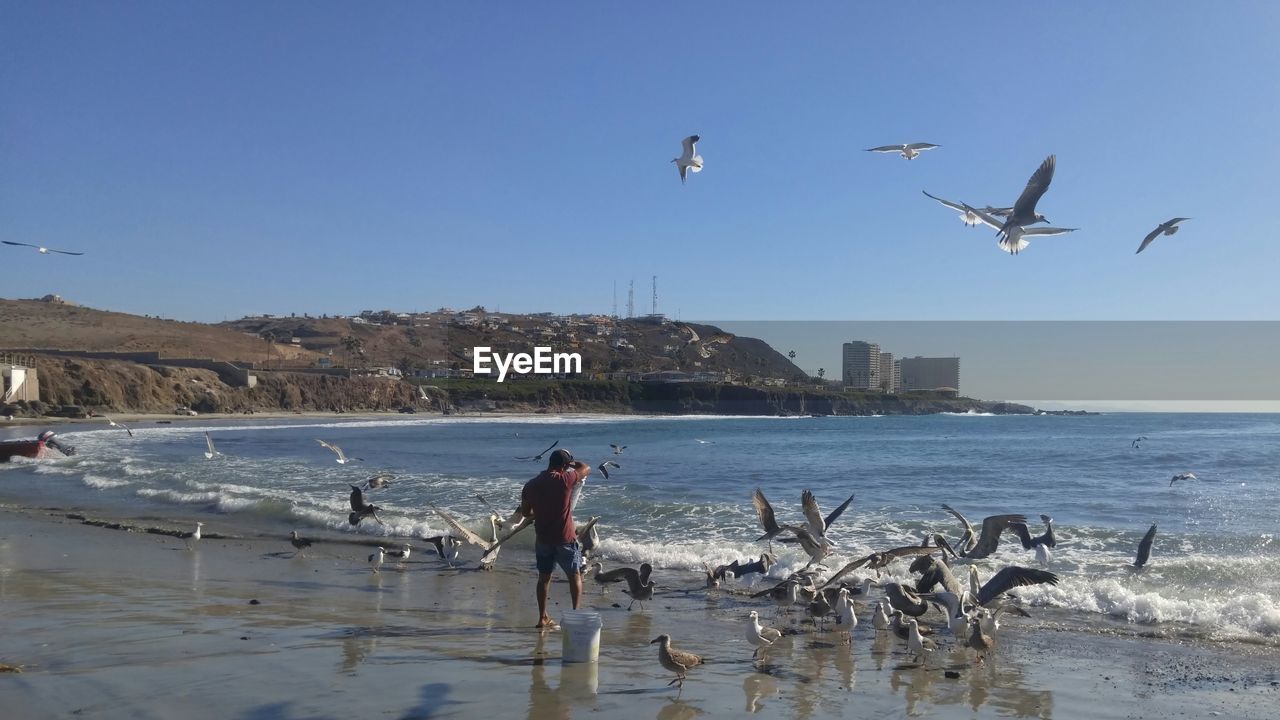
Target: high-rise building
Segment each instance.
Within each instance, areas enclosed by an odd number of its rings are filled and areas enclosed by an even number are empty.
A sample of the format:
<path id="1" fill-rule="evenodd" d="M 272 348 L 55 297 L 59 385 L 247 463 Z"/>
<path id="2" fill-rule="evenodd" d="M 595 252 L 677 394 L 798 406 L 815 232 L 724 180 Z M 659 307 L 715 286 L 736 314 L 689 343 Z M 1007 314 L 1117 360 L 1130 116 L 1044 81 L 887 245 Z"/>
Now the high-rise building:
<path id="1" fill-rule="evenodd" d="M 853 341 L 843 344 L 843 385 L 849 389 L 870 390 L 880 390 L 880 349 L 877 344 L 860 341 Z"/>
<path id="2" fill-rule="evenodd" d="M 900 364 L 895 361 L 892 353 L 881 352 L 879 356 L 880 370 L 880 379 L 879 386 L 882 391 L 888 393 L 895 393 L 899 391 L 900 387 Z"/>
<path id="3" fill-rule="evenodd" d="M 900 359 L 901 369 L 901 387 L 902 391 L 917 390 L 953 390 L 959 392 L 960 374 L 958 357 L 929 358 L 917 356 L 912 358 L 904 358 Z"/>

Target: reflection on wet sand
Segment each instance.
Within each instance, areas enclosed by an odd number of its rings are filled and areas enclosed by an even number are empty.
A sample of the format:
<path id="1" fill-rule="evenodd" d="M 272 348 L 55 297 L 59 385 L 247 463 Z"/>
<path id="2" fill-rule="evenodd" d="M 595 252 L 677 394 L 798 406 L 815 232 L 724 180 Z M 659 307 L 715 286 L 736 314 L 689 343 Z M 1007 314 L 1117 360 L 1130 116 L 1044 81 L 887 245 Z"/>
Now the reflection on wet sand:
<path id="1" fill-rule="evenodd" d="M 924 665 L 904 664 L 892 670 L 889 684 L 895 693 L 901 691 L 907 716 L 927 714 L 931 706 L 965 705 L 975 712 L 986 706 L 997 709 L 1001 715 L 1050 718 L 1053 711 L 1052 692 L 1048 690 L 1032 690 L 1024 687 L 1025 679 L 1021 668 L 1010 663 L 993 660 L 973 665 L 967 651 L 957 650 L 945 656 L 935 654 Z M 946 670 L 960 671 L 967 681 L 963 682 L 946 678 L 944 674 Z"/>
<path id="2" fill-rule="evenodd" d="M 686 701 L 678 699 L 673 699 L 661 708 L 656 715 L 656 720 L 689 720 L 703 714 L 704 711 Z"/>
<path id="3" fill-rule="evenodd" d="M 346 673 L 353 673 L 359 664 L 376 649 L 377 637 L 363 628 L 352 628 L 349 635 L 342 639 L 342 657 L 341 670 Z"/>
<path id="4" fill-rule="evenodd" d="M 562 664 L 557 656 L 548 657 L 548 643 L 559 643 L 562 637 L 557 633 L 538 633 L 532 653 L 528 711 L 527 717 L 531 720 L 548 718 L 565 719 L 571 717 L 571 710 L 575 704 L 589 712 L 595 708 L 598 689 L 599 664 L 595 663 L 580 663 Z M 553 689 L 548 681 L 548 673 L 558 673 L 558 685 Z"/>
<path id="5" fill-rule="evenodd" d="M 778 693 L 778 683 L 772 676 L 762 673 L 754 673 L 746 677 L 743 683 L 743 690 L 746 697 L 745 711 L 751 713 L 755 713 L 765 707 L 764 699 L 776 697 Z"/>

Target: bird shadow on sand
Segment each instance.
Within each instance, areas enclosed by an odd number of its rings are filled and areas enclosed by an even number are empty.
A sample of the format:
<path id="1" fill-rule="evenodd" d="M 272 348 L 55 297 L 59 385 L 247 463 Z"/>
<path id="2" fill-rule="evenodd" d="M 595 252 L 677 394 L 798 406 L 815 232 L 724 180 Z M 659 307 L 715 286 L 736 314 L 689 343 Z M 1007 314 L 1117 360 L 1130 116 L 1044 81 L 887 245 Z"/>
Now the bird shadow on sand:
<path id="1" fill-rule="evenodd" d="M 337 716 L 330 716 L 310 714 L 299 714 L 293 707 L 294 703 L 290 701 L 267 703 L 250 709 L 243 714 L 239 716 L 240 720 L 325 720 L 336 719 Z"/>
<path id="2" fill-rule="evenodd" d="M 441 712 L 450 706 L 462 705 L 463 703 L 448 697 L 452 689 L 450 685 L 443 683 L 427 683 L 420 688 L 419 695 L 420 699 L 417 705 L 399 716 L 399 720 L 425 720 L 439 716 Z M 447 711 L 446 714 L 454 714 Z"/>

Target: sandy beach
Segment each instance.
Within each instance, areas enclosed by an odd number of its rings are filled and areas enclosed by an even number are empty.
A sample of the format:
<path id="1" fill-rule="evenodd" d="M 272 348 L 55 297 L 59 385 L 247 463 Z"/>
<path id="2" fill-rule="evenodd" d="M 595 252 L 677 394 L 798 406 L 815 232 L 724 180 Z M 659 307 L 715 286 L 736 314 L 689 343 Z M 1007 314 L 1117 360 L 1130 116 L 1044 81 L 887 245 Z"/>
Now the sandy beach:
<path id="1" fill-rule="evenodd" d="M 660 576 L 658 595 L 644 610 L 625 611 L 626 597 L 615 589 L 603 596 L 589 581 L 586 606 L 599 609 L 605 620 L 599 664 L 561 666 L 560 634 L 535 632 L 531 558 L 520 551 L 504 552 L 494 572 L 475 571 L 476 548 L 464 548 L 461 568 L 449 570 L 428 551 L 416 552 L 401 569 L 390 562 L 375 576 L 364 562 L 370 540 L 317 533 L 307 557 L 295 557 L 287 540 L 257 536 L 249 529 L 210 522 L 193 551 L 179 538 L 144 531 L 186 529 L 185 518 L 114 519 L 135 531 L 89 524 L 72 508 L 7 507 L 0 512 L 0 661 L 22 669 L 0 675 L 6 718 L 208 718 L 475 717 L 492 713 L 538 718 L 739 716 L 748 712 L 806 718 L 838 717 L 854 711 L 882 716 L 979 717 L 1272 717 L 1280 695 L 1280 661 L 1270 649 L 1238 644 L 1186 644 L 1120 632 L 1100 635 L 1071 632 L 1047 616 L 1007 626 L 996 655 L 977 665 L 971 652 L 938 652 L 919 667 L 898 642 L 876 637 L 865 612 L 851 649 L 833 632 L 805 631 L 782 640 L 763 663 L 754 663 L 741 629 L 748 609 L 773 610 L 736 593 L 703 590 L 692 575 Z M 649 641 L 663 632 L 705 658 L 677 696 Z M 559 579 L 552 590 L 553 617 L 567 607 L 567 588 Z"/>

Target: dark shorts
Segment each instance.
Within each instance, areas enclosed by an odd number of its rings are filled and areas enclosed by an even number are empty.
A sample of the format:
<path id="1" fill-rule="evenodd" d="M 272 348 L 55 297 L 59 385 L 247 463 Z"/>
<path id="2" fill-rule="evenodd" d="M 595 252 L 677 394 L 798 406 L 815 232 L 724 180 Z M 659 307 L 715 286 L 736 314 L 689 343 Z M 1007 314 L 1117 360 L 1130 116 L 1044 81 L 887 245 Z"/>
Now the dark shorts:
<path id="1" fill-rule="evenodd" d="M 580 546 L 578 542 L 556 545 L 550 545 L 535 541 L 535 555 L 537 568 L 540 574 L 551 574 L 557 563 L 567 575 L 580 573 L 583 565 L 583 558 Z"/>

